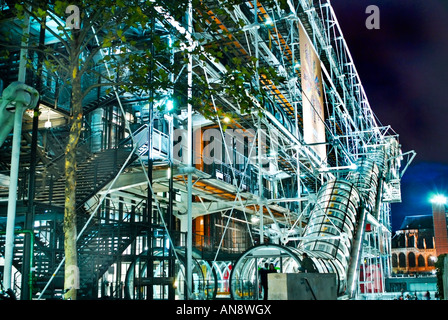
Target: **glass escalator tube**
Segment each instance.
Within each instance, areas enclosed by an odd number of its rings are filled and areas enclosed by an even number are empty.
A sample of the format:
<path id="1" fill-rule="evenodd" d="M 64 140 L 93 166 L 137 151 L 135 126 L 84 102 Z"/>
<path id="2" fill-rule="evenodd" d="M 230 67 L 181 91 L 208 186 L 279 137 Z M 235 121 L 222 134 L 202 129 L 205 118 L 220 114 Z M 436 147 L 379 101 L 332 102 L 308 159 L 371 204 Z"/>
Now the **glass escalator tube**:
<path id="1" fill-rule="evenodd" d="M 349 263 L 352 241 L 361 200 L 360 194 L 354 184 L 348 181 L 341 179 L 336 179 L 328 182 L 322 186 L 318 193 L 316 204 L 310 215 L 309 224 L 305 230 L 303 236 L 304 240 L 300 243 L 298 249 L 309 254 L 315 263 L 318 269 L 323 271 L 328 270 L 337 274 L 340 292 L 344 289 L 346 282 L 346 273 Z"/>

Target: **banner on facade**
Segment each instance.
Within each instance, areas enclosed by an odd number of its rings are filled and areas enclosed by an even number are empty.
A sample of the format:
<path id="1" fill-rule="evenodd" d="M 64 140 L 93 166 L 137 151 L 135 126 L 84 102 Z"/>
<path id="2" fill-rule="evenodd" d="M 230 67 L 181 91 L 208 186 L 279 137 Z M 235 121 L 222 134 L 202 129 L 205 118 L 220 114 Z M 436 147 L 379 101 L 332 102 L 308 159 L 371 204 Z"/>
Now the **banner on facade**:
<path id="1" fill-rule="evenodd" d="M 305 144 L 310 144 L 312 149 L 322 161 L 326 158 L 326 144 L 324 117 L 324 108 L 323 91 L 321 70 L 320 61 L 311 44 L 301 24 L 299 30 L 299 41 L 300 49 L 301 71 L 302 97 L 303 130 Z"/>

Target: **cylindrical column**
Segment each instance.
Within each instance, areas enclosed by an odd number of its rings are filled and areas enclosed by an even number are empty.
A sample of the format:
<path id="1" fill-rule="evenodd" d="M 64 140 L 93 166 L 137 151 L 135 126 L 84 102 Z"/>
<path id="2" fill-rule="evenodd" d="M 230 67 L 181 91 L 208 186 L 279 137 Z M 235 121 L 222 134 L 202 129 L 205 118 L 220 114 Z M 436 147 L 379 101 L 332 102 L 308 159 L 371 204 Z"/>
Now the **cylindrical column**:
<path id="1" fill-rule="evenodd" d="M 188 165 L 187 194 L 187 228 L 186 251 L 186 299 L 192 299 L 191 295 L 193 286 L 192 265 L 193 261 L 192 260 L 192 184 L 193 154 L 193 123 L 192 116 L 193 110 L 190 101 L 188 104 L 188 127 L 187 129 L 188 135 L 187 139 L 188 143 Z M 192 78 L 192 54 L 188 53 L 188 80 L 187 78 L 188 85 L 188 96 L 189 102 L 192 97 L 192 87 L 193 83 Z M 192 35 L 193 31 L 192 3 L 191 0 L 189 2 L 187 15 L 188 33 Z M 193 46 L 192 42 L 189 46 Z M 192 48 L 188 49 L 192 51 Z"/>
<path id="2" fill-rule="evenodd" d="M 19 167 L 20 163 L 20 147 L 21 143 L 22 121 L 24 109 L 23 104 L 17 101 L 16 105 L 14 125 L 12 151 L 10 177 L 9 193 L 8 202 L 5 249 L 5 261 L 3 283 L 6 290 L 12 288 L 12 268 L 14 244 L 14 234 L 16 210 L 17 192 Z"/>

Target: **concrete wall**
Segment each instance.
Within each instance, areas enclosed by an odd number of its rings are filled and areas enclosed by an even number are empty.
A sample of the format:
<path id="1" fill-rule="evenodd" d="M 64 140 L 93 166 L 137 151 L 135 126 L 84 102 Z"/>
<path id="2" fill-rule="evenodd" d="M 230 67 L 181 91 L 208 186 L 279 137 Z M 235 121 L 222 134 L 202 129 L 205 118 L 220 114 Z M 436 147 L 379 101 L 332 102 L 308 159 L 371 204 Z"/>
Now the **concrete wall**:
<path id="1" fill-rule="evenodd" d="M 337 287 L 336 274 L 332 273 L 328 273 L 324 274 L 320 273 L 272 273 L 268 275 L 268 300 L 337 300 Z"/>

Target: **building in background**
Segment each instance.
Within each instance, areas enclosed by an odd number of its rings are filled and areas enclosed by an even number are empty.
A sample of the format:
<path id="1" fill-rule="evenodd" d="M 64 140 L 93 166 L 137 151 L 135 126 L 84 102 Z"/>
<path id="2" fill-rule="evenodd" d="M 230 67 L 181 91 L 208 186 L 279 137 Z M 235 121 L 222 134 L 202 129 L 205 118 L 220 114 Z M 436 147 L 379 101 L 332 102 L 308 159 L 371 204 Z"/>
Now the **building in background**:
<path id="1" fill-rule="evenodd" d="M 386 289 L 387 291 L 396 293 L 395 298 L 404 293 L 412 296 L 416 295 L 422 300 L 426 291 L 430 291 L 432 298 L 436 297 L 438 290 L 435 263 L 446 245 L 446 222 L 445 205 L 440 203 L 433 205 L 433 214 L 429 215 L 418 215 L 405 217 L 400 227 L 392 238 L 392 247 L 391 251 L 392 257 L 392 273 L 390 277 L 386 279 Z M 442 246 L 442 250 L 437 249 Z"/>
<path id="2" fill-rule="evenodd" d="M 418 216 L 406 216 L 401 226 L 396 232 L 392 239 L 392 270 L 394 274 L 421 275 L 429 275 L 435 273 L 435 264 L 437 257 L 437 253 L 435 245 L 433 215 L 420 215 Z"/>
<path id="3" fill-rule="evenodd" d="M 435 263 L 440 255 L 448 253 L 447 221 L 446 198 L 440 195 L 431 198 L 432 210 L 432 215 L 418 215 L 405 217 L 400 227 L 396 232 L 392 239 L 392 259 L 393 273 L 414 275 L 435 274 Z"/>

